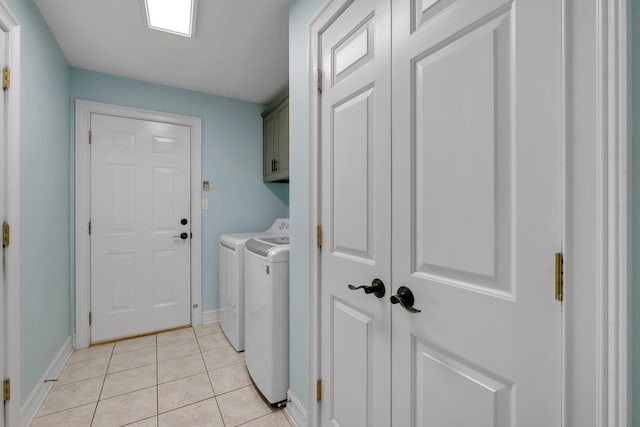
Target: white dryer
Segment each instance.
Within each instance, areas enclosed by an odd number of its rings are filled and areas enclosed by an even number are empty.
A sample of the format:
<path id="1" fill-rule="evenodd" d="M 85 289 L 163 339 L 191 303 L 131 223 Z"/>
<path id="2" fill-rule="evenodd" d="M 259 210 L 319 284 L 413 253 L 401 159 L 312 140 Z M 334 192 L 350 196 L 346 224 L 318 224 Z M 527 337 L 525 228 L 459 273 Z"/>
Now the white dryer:
<path id="1" fill-rule="evenodd" d="M 245 359 L 248 370 L 254 382 L 265 398 L 274 406 L 286 400 L 288 387 L 289 315 L 289 237 L 260 237 L 248 240 L 245 247 Z"/>
<path id="2" fill-rule="evenodd" d="M 266 237 L 289 236 L 289 218 L 280 218 L 275 220 L 271 227 L 267 230 L 262 232 L 227 234 L 220 236 L 219 243 L 219 267 L 220 289 L 220 307 L 222 320 L 221 329 L 236 351 L 244 351 L 244 248 L 245 242 L 251 238 L 261 236 Z"/>

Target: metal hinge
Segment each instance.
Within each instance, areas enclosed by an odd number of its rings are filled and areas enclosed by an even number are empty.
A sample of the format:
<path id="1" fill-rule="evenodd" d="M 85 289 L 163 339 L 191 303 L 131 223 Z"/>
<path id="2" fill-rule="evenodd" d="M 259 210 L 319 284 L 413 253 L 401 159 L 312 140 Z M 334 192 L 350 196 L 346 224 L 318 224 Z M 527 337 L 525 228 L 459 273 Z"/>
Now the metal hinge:
<path id="1" fill-rule="evenodd" d="M 3 248 L 9 246 L 10 242 L 10 228 L 9 224 L 5 222 L 2 226 L 2 244 Z"/>
<path id="2" fill-rule="evenodd" d="M 89 221 L 88 226 L 88 234 L 91 235 L 92 231 L 92 225 L 91 221 Z"/>
<path id="3" fill-rule="evenodd" d="M 563 274 L 563 253 L 556 253 L 555 256 L 555 299 L 558 301 L 563 301 L 563 289 L 564 285 Z"/>
<path id="4" fill-rule="evenodd" d="M 92 323 L 92 312 L 89 312 L 89 324 L 91 327 Z"/>
<path id="5" fill-rule="evenodd" d="M 318 69 L 317 72 L 317 89 L 319 93 L 322 93 L 322 73 L 321 69 Z"/>
<path id="6" fill-rule="evenodd" d="M 317 244 L 318 248 L 321 248 L 323 243 L 323 232 L 322 227 L 323 226 L 319 225 L 317 227 Z"/>
<path id="7" fill-rule="evenodd" d="M 92 131 L 89 131 L 88 138 L 89 144 L 93 143 L 92 142 Z"/>
<path id="8" fill-rule="evenodd" d="M 322 399 L 322 380 L 317 380 L 316 385 L 316 399 L 317 401 L 321 401 Z"/>
<path id="9" fill-rule="evenodd" d="M 9 401 L 11 396 L 11 384 L 10 379 L 5 379 L 3 383 L 3 401 Z"/>
<path id="10" fill-rule="evenodd" d="M 10 88 L 10 82 L 11 72 L 9 67 L 4 67 L 3 70 L 3 89 L 6 90 Z"/>

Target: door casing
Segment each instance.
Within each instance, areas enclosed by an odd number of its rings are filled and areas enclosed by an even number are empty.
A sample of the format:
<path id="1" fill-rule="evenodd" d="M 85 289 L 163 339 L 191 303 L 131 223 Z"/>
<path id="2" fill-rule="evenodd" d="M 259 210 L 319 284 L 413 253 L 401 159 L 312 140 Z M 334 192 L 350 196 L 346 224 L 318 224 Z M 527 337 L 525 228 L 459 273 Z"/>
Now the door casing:
<path id="1" fill-rule="evenodd" d="M 201 280 L 201 239 L 202 222 L 201 203 L 201 118 L 133 108 L 76 99 L 76 165 L 75 192 L 76 198 L 75 223 L 76 319 L 76 329 L 75 348 L 80 349 L 90 346 L 90 327 L 88 322 L 90 307 L 90 238 L 87 227 L 90 220 L 90 158 L 89 141 L 90 119 L 92 113 L 187 126 L 191 128 L 191 177 L 190 181 L 191 195 L 191 231 L 193 235 L 191 242 L 191 325 L 202 325 L 201 299 L 202 295 Z"/>
<path id="2" fill-rule="evenodd" d="M 623 427 L 627 425 L 628 362 L 627 343 L 629 316 L 627 304 L 627 193 L 629 188 L 627 158 L 627 7 L 626 0 L 600 0 L 588 3 L 563 0 L 564 68 L 563 200 L 564 210 L 562 244 L 565 257 L 565 296 L 563 313 L 563 426 Z M 349 6 L 352 0 L 326 0 L 309 25 L 308 87 L 309 91 L 309 248 L 309 331 L 308 426 L 319 426 L 320 409 L 316 396 L 316 381 L 320 379 L 320 258 L 316 240 L 316 227 L 320 225 L 320 198 L 319 93 L 316 85 L 319 67 L 320 35 L 343 9 Z"/>
<path id="3" fill-rule="evenodd" d="M 6 93 L 5 116 L 1 119 L 5 121 L 5 159 L 7 163 L 3 168 L 5 191 L 5 204 L 1 207 L 4 219 L 11 227 L 11 243 L 5 250 L 5 307 L 2 307 L 2 313 L 5 317 L 5 341 L 0 343 L 5 353 L 4 364 L 4 376 L 11 379 L 11 390 L 12 398 L 4 405 L 5 426 L 21 425 L 24 415 L 24 410 L 21 406 L 21 389 L 20 308 L 20 122 L 20 77 L 21 27 L 19 22 L 6 4 L 0 2 L 0 31 L 5 32 L 5 46 L 2 67 L 7 66 L 11 69 L 11 85 Z"/>

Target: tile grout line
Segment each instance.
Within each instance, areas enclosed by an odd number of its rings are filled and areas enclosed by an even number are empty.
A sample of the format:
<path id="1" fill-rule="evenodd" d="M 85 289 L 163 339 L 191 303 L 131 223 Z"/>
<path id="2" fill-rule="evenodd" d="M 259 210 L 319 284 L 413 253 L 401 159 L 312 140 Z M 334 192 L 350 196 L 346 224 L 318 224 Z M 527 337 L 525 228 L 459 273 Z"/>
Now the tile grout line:
<path id="1" fill-rule="evenodd" d="M 213 386 L 213 382 L 211 378 L 210 372 L 205 362 L 202 350 L 201 348 L 200 354 L 205 370 L 206 373 L 210 383 L 213 395 L 213 398 L 216 404 L 217 409 L 220 416 L 220 419 L 222 422 L 223 427 L 226 427 L 226 423 L 222 414 L 222 413 L 217 397 L 215 389 Z M 198 342 L 199 344 L 199 339 Z"/>
<path id="2" fill-rule="evenodd" d="M 110 356 L 103 379 L 98 396 L 98 399 L 95 406 L 91 420 L 90 425 L 91 426 L 93 425 L 98 406 L 99 405 L 101 396 L 109 369 L 115 350 L 115 344 L 114 342 L 111 352 Z"/>

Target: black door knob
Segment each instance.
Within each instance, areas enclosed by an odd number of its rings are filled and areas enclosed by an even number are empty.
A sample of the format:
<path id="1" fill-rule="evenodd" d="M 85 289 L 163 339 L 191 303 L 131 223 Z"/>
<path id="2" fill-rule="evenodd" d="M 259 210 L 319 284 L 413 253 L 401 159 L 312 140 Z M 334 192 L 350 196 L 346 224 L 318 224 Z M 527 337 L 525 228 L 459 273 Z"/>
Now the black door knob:
<path id="1" fill-rule="evenodd" d="M 174 238 L 178 238 L 178 237 L 182 239 L 182 240 L 186 240 L 189 236 L 189 234 L 185 232 L 184 232 L 179 235 L 173 236 Z"/>
<path id="2" fill-rule="evenodd" d="M 379 279 L 375 278 L 369 286 L 364 285 L 362 286 L 355 286 L 350 284 L 348 285 L 349 289 L 354 290 L 363 289 L 366 294 L 370 294 L 373 293 L 376 297 L 380 298 L 384 297 L 386 291 L 384 283 Z"/>
<path id="3" fill-rule="evenodd" d="M 400 303 L 402 306 L 404 308 L 411 313 L 418 313 L 422 311 L 413 307 L 415 300 L 414 296 L 410 289 L 402 285 L 398 290 L 397 294 L 390 297 L 391 304 L 396 304 Z"/>
<path id="4" fill-rule="evenodd" d="M 182 225 L 186 225 L 188 224 L 188 220 L 186 218 L 182 218 L 180 221 L 180 222 Z"/>

